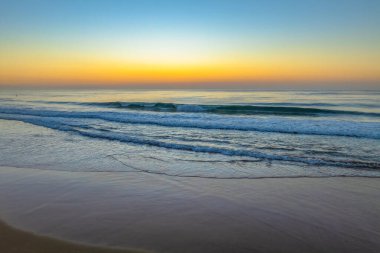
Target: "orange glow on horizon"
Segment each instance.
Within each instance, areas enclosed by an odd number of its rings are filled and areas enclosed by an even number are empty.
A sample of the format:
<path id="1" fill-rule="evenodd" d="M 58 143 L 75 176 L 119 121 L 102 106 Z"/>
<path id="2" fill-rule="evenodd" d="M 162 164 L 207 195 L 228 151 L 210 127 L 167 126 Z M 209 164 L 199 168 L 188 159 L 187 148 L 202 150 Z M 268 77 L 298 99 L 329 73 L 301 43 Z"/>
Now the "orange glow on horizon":
<path id="1" fill-rule="evenodd" d="M 269 1 L 223 1 L 217 4 L 209 1 L 189 2 L 174 1 L 170 4 L 157 5 L 153 0 L 149 4 L 138 1 L 94 1 L 90 3 L 78 1 L 47 1 L 27 2 L 9 1 L 0 11 L 2 18 L 0 25 L 0 86 L 29 86 L 121 85 L 148 85 L 185 84 L 220 83 L 226 86 L 237 82 L 248 84 L 276 82 L 280 84 L 294 82 L 307 86 L 316 83 L 348 82 L 359 87 L 365 82 L 380 86 L 380 36 L 378 29 L 380 5 L 370 5 L 366 2 L 356 1 L 345 4 L 345 8 L 335 1 L 316 1 L 300 5 L 285 1 L 273 3 Z"/>
<path id="2" fill-rule="evenodd" d="M 360 69 L 356 61 L 355 64 L 335 62 L 331 60 L 327 62 L 303 59 L 270 59 L 270 58 L 251 60 L 234 58 L 234 60 L 224 60 L 218 59 L 213 62 L 207 62 L 196 64 L 174 64 L 145 63 L 129 61 L 92 59 L 76 58 L 65 58 L 51 59 L 47 57 L 35 57 L 27 59 L 14 59 L 0 60 L 0 84 L 76 84 L 105 84 L 118 85 L 139 84 L 185 83 L 198 82 L 219 82 L 282 81 L 350 81 L 354 80 L 363 81 L 373 81 L 380 80 L 380 72 L 375 65 L 364 64 Z"/>

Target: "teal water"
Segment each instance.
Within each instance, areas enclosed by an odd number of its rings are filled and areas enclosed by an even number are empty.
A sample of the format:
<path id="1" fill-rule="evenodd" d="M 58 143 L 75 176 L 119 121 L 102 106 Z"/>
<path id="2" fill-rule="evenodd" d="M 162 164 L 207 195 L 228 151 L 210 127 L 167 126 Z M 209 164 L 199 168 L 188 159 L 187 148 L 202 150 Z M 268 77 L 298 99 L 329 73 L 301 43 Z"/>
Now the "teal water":
<path id="1" fill-rule="evenodd" d="M 289 177 L 365 176 L 374 177 L 380 176 L 380 91 L 215 91 L 98 89 L 94 90 L 0 90 L 0 150 L 0 165 L 15 166 L 33 169 L 84 171 L 94 172 L 99 171 L 118 172 L 137 171 L 179 177 L 233 178 Z M 11 124 L 16 124 L 18 129 L 12 129 Z"/>

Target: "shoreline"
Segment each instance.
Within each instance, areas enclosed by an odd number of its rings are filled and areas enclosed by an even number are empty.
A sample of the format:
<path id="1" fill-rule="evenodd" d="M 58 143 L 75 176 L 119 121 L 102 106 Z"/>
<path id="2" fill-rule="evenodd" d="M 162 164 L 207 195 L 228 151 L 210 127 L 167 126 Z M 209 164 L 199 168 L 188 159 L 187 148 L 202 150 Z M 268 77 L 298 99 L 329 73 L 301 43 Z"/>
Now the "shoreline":
<path id="1" fill-rule="evenodd" d="M 5 229 L 22 233 L 26 236 L 35 236 L 56 242 L 67 244 L 74 247 L 90 247 L 100 251 L 82 251 L 86 252 L 145 252 L 129 250 L 130 248 L 149 249 L 158 252 L 181 253 L 208 252 L 261 252 L 309 253 L 326 252 L 355 252 L 376 253 L 380 248 L 378 237 L 380 233 L 380 205 L 378 201 L 380 194 L 380 180 L 376 178 L 303 178 L 232 180 L 219 180 L 192 178 L 177 178 L 137 173 L 118 174 L 57 171 L 44 171 L 7 167 L 0 167 L 0 218 L 14 228 L 5 225 Z M 15 237 L 18 244 L 23 245 L 21 237 Z M 38 253 L 43 251 L 25 251 L 25 253 Z M 127 250 L 114 250 L 108 246 Z M 24 253 L 8 250 L 7 252 Z"/>

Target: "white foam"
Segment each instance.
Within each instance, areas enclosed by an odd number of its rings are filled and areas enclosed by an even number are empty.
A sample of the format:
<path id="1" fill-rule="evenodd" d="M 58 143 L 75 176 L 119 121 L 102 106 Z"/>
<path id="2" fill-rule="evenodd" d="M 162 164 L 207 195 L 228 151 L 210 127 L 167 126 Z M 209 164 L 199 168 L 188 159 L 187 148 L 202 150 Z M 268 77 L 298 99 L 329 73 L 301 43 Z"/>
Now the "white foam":
<path id="1" fill-rule="evenodd" d="M 123 112 L 109 111 L 70 111 L 48 110 L 25 108 L 20 108 L 0 107 L 0 113 L 8 115 L 27 115 L 45 117 L 80 118 L 103 119 L 101 120 L 133 124 L 148 124 L 170 127 L 232 130 L 249 131 L 274 132 L 293 134 L 320 135 L 359 137 L 367 138 L 380 139 L 380 122 L 368 122 L 316 119 L 279 117 L 281 116 L 265 117 L 243 116 L 217 115 L 198 113 L 183 113 L 141 112 L 133 112 L 127 111 Z"/>

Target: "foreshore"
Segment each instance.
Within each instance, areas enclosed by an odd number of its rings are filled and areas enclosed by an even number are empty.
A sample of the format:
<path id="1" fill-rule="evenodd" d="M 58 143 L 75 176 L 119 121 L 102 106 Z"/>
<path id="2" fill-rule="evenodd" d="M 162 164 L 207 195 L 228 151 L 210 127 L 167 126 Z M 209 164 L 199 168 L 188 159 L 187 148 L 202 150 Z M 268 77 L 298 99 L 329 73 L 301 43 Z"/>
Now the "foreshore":
<path id="1" fill-rule="evenodd" d="M 9 253 L 144 253 L 143 251 L 120 249 L 113 249 L 101 247 L 96 247 L 85 245 L 83 245 L 67 242 L 44 236 L 42 236 L 27 232 L 16 229 L 0 221 L 0 252 Z"/>
<path id="2" fill-rule="evenodd" d="M 0 218 L 10 225 L 25 231 L 31 231 L 37 234 L 88 245 L 149 250 L 156 252 L 183 253 L 200 252 L 204 253 L 225 252 L 276 252 L 295 253 L 299 252 L 318 253 L 349 252 L 375 253 L 380 251 L 380 178 L 297 178 L 259 179 L 248 180 L 181 178 L 153 175 L 146 173 L 91 173 L 50 171 L 22 168 L 0 167 Z M 9 239 L 4 239 L 2 231 L 1 252 L 60 252 L 58 248 L 65 249 L 61 252 L 70 252 L 72 246 L 81 250 L 72 252 L 119 252 L 105 249 L 77 246 L 52 239 L 18 231 L 2 224 L 1 229 Z M 11 251 L 16 247 L 29 246 L 29 242 L 34 247 L 46 247 L 46 251 Z"/>

